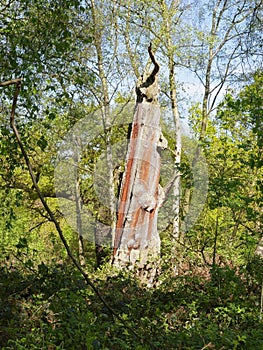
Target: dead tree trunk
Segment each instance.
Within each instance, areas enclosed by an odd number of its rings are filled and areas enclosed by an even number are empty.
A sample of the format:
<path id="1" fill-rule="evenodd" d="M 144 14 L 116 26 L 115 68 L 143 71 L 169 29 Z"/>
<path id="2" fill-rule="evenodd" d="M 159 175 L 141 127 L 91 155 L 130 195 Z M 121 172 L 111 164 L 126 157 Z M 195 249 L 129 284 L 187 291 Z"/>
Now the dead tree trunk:
<path id="1" fill-rule="evenodd" d="M 126 164 L 119 198 L 118 215 L 114 242 L 113 263 L 118 266 L 123 266 L 128 265 L 133 266 L 144 267 L 148 261 L 158 258 L 160 251 L 160 240 L 157 228 L 157 220 L 158 210 L 163 200 L 163 190 L 159 184 L 160 170 L 160 150 L 166 147 L 167 143 L 162 134 L 159 126 L 160 116 L 160 110 L 158 102 L 158 96 L 159 90 L 157 78 L 159 67 L 151 50 L 151 44 L 148 49 L 154 68 L 151 74 L 147 76 L 142 76 L 138 83 L 136 88 L 137 100 L 132 127 L 126 160 Z"/>

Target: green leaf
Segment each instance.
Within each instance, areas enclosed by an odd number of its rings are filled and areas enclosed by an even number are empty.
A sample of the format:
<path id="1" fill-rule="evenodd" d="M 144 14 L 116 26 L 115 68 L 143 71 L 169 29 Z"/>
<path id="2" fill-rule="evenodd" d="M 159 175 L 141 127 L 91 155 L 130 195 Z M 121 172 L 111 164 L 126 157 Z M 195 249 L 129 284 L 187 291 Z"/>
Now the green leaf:
<path id="1" fill-rule="evenodd" d="M 40 150 L 44 151 L 48 144 L 48 143 L 44 136 L 42 135 L 38 141 L 37 140 L 37 145 L 42 149 Z"/>

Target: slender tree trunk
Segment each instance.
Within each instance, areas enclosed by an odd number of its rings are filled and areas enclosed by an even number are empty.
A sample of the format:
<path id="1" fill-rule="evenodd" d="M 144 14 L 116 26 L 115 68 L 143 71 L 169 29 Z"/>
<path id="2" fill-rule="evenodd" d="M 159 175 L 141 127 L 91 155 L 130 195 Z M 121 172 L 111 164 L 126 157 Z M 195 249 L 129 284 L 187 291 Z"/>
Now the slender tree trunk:
<path id="1" fill-rule="evenodd" d="M 195 150 L 194 156 L 191 165 L 191 170 L 195 169 L 199 159 L 202 147 L 201 143 L 205 137 L 206 133 L 209 113 L 209 97 L 211 93 L 211 83 L 212 65 L 214 56 L 213 53 L 213 42 L 210 42 L 209 47 L 208 55 L 208 59 L 205 76 L 205 88 L 202 103 L 202 115 L 200 132 L 199 137 L 199 142 Z M 192 196 L 192 192 L 191 188 L 186 188 L 184 196 L 183 214 L 186 218 L 190 208 L 190 204 Z M 214 12 L 210 34 L 213 38 L 215 35 L 215 12 Z M 187 222 L 185 222 L 185 228 L 187 231 Z"/>
<path id="2" fill-rule="evenodd" d="M 163 17 L 165 28 L 165 34 L 167 45 L 167 53 L 169 72 L 169 88 L 171 104 L 172 111 L 175 128 L 175 149 L 174 153 L 175 157 L 174 164 L 174 168 L 173 194 L 174 198 L 173 205 L 173 239 L 176 240 L 179 238 L 180 234 L 180 184 L 181 186 L 180 169 L 181 159 L 182 143 L 181 128 L 180 117 L 178 109 L 177 98 L 177 94 L 175 78 L 174 50 L 171 34 L 171 29 L 170 10 L 165 2 L 166 1 L 162 1 L 162 7 Z M 175 9 L 178 7 L 179 1 L 175 1 L 173 5 Z"/>
<path id="3" fill-rule="evenodd" d="M 258 243 L 257 247 L 255 251 L 255 254 L 259 255 L 262 259 L 263 257 L 263 237 L 261 237 Z M 260 222 L 260 219 L 257 224 L 257 228 L 260 233 L 261 230 L 262 222 Z M 261 213 L 261 218 L 263 214 L 263 209 L 262 207 L 260 211 Z"/>
<path id="4" fill-rule="evenodd" d="M 83 228 L 81 215 L 82 207 L 82 201 L 80 193 L 80 183 L 78 167 L 78 161 L 75 162 L 76 166 L 76 170 L 75 170 L 77 173 L 75 187 L 75 195 L 76 215 L 76 224 L 78 235 L 78 243 L 79 261 L 81 266 L 85 266 L 85 249 L 84 245 Z"/>
<path id="5" fill-rule="evenodd" d="M 94 41 L 97 59 L 98 73 L 100 79 L 102 96 L 101 105 L 103 128 L 104 128 L 106 149 L 106 159 L 107 173 L 108 177 L 107 179 L 110 208 L 111 230 L 112 236 L 112 240 L 114 240 L 116 225 L 116 203 L 114 191 L 113 159 L 112 155 L 111 142 L 111 134 L 110 103 L 109 93 L 107 80 L 103 62 L 102 41 L 102 37 L 103 19 L 99 12 L 95 1 L 91 0 L 91 7 L 94 29 Z M 95 233 L 96 249 L 97 261 L 101 261 L 101 257 L 97 255 L 99 254 L 104 255 L 103 247 L 98 248 L 100 237 L 96 238 L 96 231 Z M 100 232 L 98 232 L 98 236 L 100 236 Z"/>
<path id="6" fill-rule="evenodd" d="M 82 200 L 80 190 L 79 162 L 80 158 L 79 156 L 81 147 L 81 142 L 80 137 L 76 139 L 74 159 L 75 183 L 74 194 L 75 198 L 76 220 L 76 227 L 78 235 L 78 255 L 79 261 L 81 266 L 85 266 L 85 256 L 84 239 L 83 235 L 82 214 Z"/>
<path id="7" fill-rule="evenodd" d="M 173 115 L 175 127 L 175 155 L 174 166 L 175 164 L 174 179 L 175 177 L 173 188 L 174 201 L 173 202 L 173 217 L 174 215 L 173 224 L 173 239 L 178 239 L 180 235 L 180 188 L 181 182 L 180 173 L 181 155 L 182 147 L 181 130 L 181 126 L 177 102 L 176 90 L 175 75 L 173 59 L 172 57 L 169 57 L 169 62 L 170 74 L 169 79 L 170 91 L 170 95 Z"/>

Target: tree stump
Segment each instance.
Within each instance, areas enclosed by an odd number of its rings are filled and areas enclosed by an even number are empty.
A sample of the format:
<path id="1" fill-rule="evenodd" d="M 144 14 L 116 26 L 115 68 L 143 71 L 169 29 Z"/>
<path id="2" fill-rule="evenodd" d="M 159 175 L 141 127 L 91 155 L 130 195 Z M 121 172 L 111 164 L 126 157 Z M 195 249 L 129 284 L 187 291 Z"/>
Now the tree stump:
<path id="1" fill-rule="evenodd" d="M 144 75 L 138 82 L 136 88 L 137 99 L 128 149 L 126 159 L 126 163 L 119 198 L 117 223 L 114 241 L 113 262 L 115 266 L 123 266 L 128 265 L 132 267 L 144 268 L 148 262 L 158 259 L 160 252 L 160 238 L 157 229 L 157 222 L 158 210 L 164 199 L 164 192 L 159 184 L 161 160 L 160 153 L 167 145 L 167 141 L 163 137 L 159 124 L 160 120 L 160 109 L 158 101 L 158 95 L 159 91 L 158 82 L 158 76 L 159 66 L 151 50 L 151 44 L 148 49 L 154 68 L 150 75 Z"/>

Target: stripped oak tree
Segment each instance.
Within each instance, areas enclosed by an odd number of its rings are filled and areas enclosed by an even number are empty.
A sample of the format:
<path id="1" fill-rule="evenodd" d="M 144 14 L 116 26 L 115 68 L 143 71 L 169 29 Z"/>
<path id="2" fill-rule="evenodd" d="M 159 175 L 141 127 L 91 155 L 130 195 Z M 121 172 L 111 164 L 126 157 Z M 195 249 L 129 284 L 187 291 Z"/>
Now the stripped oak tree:
<path id="1" fill-rule="evenodd" d="M 113 263 L 118 266 L 124 266 L 129 265 L 133 267 L 136 265 L 142 268 L 146 266 L 147 262 L 157 259 L 160 253 L 160 240 L 157 228 L 157 220 L 158 210 L 164 198 L 163 191 L 159 184 L 161 160 L 160 151 L 167 146 L 167 142 L 163 136 L 159 125 L 160 119 L 160 109 L 158 101 L 159 88 L 158 83 L 158 78 L 159 66 L 155 59 L 150 45 L 148 49 L 149 54 L 154 67 L 150 75 L 144 74 L 138 81 L 136 88 L 137 99 L 136 104 L 127 154 L 125 169 L 120 192 L 118 208 L 118 214 L 115 237 L 114 240 Z"/>

